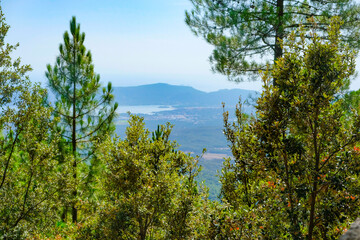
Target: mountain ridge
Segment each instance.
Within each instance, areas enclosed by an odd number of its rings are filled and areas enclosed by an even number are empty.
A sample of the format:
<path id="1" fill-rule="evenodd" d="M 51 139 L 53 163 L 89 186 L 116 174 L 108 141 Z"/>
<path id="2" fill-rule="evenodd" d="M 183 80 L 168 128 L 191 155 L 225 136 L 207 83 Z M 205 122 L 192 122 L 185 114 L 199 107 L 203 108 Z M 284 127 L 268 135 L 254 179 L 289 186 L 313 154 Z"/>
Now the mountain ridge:
<path id="1" fill-rule="evenodd" d="M 123 106 L 130 105 L 136 106 L 137 105 L 156 105 L 187 106 L 199 106 L 203 107 L 212 106 L 221 106 L 221 102 L 225 102 L 227 106 L 235 106 L 239 101 L 239 96 L 242 100 L 251 98 L 255 98 L 259 95 L 257 91 L 240 89 L 223 89 L 207 93 L 189 86 L 172 85 L 164 83 L 157 83 L 153 84 L 127 87 L 113 87 L 114 91 L 113 92 L 115 99 L 118 104 Z"/>

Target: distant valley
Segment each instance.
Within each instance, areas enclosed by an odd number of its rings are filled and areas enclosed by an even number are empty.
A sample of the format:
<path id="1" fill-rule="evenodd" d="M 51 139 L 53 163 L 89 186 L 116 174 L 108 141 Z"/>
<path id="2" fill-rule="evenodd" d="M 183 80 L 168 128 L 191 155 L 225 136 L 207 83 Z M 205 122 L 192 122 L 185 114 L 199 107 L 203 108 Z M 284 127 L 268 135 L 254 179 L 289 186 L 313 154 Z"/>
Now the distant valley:
<path id="1" fill-rule="evenodd" d="M 254 98 L 259 94 L 256 91 L 239 89 L 232 89 L 230 90 L 226 89 L 208 93 L 186 86 L 178 86 L 161 83 L 156 84 L 154 84 L 131 87 L 114 87 L 114 94 L 117 102 L 121 105 L 168 105 L 182 107 L 221 107 L 221 103 L 224 102 L 229 106 L 235 106 L 239 100 L 240 96 L 242 100 Z"/>
<path id="2" fill-rule="evenodd" d="M 251 114 L 255 112 L 253 105 L 259 94 L 255 91 L 238 89 L 226 90 L 222 90 L 208 93 L 200 91 L 190 87 L 182 86 L 177 86 L 160 83 L 135 87 L 114 87 L 114 92 L 115 100 L 120 105 L 121 113 L 116 123 L 117 125 L 116 131 L 119 136 L 124 138 L 124 133 L 127 126 L 128 114 L 125 112 L 129 111 L 144 117 L 146 126 L 150 131 L 154 131 L 158 124 L 165 124 L 167 121 L 174 125 L 171 138 L 179 143 L 180 150 L 193 153 L 195 155 L 200 155 L 205 147 L 208 150 L 200 161 L 203 169 L 199 177 L 200 182 L 204 180 L 210 191 L 210 198 L 215 200 L 218 195 L 220 190 L 220 185 L 216 176 L 218 171 L 222 168 L 223 157 L 232 156 L 225 137 L 223 134 L 223 113 L 222 102 L 225 102 L 225 110 L 229 111 L 230 119 L 235 120 L 233 113 L 240 97 L 243 104 L 244 113 Z"/>
<path id="3" fill-rule="evenodd" d="M 250 114 L 255 113 L 254 103 L 258 96 L 258 92 L 249 90 L 236 89 L 226 90 L 221 90 L 214 92 L 207 93 L 187 86 L 177 86 L 161 83 L 131 87 L 113 87 L 115 100 L 119 105 L 118 111 L 119 116 L 116 120 L 116 134 L 123 138 L 125 137 L 125 131 L 128 124 L 127 122 L 129 118 L 128 111 L 134 114 L 144 117 L 146 126 L 150 131 L 154 131 L 157 127 L 157 125 L 169 122 L 174 126 L 171 135 L 171 139 L 176 141 L 180 146 L 179 149 L 185 152 L 191 153 L 195 156 L 201 154 L 204 148 L 208 149 L 199 162 L 203 169 L 199 177 L 200 182 L 204 180 L 210 191 L 210 198 L 215 199 L 219 195 L 220 186 L 217 176 L 217 170 L 221 169 L 223 158 L 232 156 L 223 132 L 223 110 L 222 103 L 225 103 L 225 110 L 230 112 L 230 120 L 235 120 L 234 112 L 236 104 L 238 104 L 240 98 L 241 102 L 245 102 L 242 108 L 245 113 Z M 54 102 L 54 96 L 49 92 L 49 98 L 50 102 Z"/>
<path id="4" fill-rule="evenodd" d="M 121 136 L 124 133 L 127 123 L 128 116 L 127 111 L 143 116 L 147 126 L 150 130 L 154 130 L 158 124 L 163 124 L 170 121 L 174 126 L 172 137 L 179 142 L 182 150 L 199 154 L 203 148 L 207 148 L 209 152 L 222 153 L 227 149 L 225 138 L 222 133 L 223 123 L 223 113 L 222 102 L 225 102 L 225 110 L 229 111 L 232 117 L 236 105 L 241 97 L 242 102 L 248 102 L 243 105 L 244 112 L 249 114 L 254 113 L 253 103 L 258 95 L 256 91 L 238 89 L 226 90 L 222 90 L 208 93 L 197 90 L 191 87 L 170 85 L 161 83 L 156 84 L 145 85 L 134 87 L 114 87 L 114 92 L 115 100 L 120 106 L 121 111 L 117 123 L 117 131 Z"/>

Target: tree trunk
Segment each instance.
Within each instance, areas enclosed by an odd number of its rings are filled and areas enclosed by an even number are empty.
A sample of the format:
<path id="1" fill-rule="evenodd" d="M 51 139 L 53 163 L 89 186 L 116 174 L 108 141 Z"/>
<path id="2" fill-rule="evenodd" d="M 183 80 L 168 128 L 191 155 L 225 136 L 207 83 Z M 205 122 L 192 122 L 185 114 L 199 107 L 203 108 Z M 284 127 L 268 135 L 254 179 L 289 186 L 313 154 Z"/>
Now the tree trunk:
<path id="1" fill-rule="evenodd" d="M 72 128 L 72 147 L 74 160 L 73 165 L 73 175 L 75 187 L 74 186 L 73 197 L 74 199 L 72 209 L 72 219 L 73 223 L 76 223 L 77 221 L 77 210 L 76 206 L 77 188 L 76 184 L 77 176 L 77 172 L 76 174 L 77 169 L 76 154 L 76 81 L 74 81 L 73 88 L 74 93 L 73 94 L 73 105 Z"/>
<path id="2" fill-rule="evenodd" d="M 275 26 L 276 31 L 275 38 L 274 60 L 274 62 L 283 55 L 283 50 L 282 50 L 280 42 L 283 40 L 284 36 L 283 20 L 284 10 L 284 0 L 277 0 L 277 22 Z M 274 85 L 276 85 L 276 79 L 274 79 L 273 82 Z"/>
<path id="3" fill-rule="evenodd" d="M 313 134 L 313 139 L 315 163 L 314 169 L 315 171 L 313 175 L 313 180 L 314 178 L 313 184 L 313 188 L 311 194 L 311 201 L 310 205 L 311 207 L 310 212 L 310 216 L 308 228 L 308 237 L 307 235 L 308 240 L 312 240 L 313 232 L 315 225 L 315 207 L 317 194 L 318 180 L 319 172 L 320 154 L 319 154 L 317 141 L 318 127 L 317 121 L 315 119 Z M 318 117 L 318 114 L 316 114 L 316 117 Z"/>
<path id="4" fill-rule="evenodd" d="M 67 217 L 68 207 L 66 204 L 63 209 L 63 211 L 61 217 L 62 222 L 66 222 L 67 221 Z"/>

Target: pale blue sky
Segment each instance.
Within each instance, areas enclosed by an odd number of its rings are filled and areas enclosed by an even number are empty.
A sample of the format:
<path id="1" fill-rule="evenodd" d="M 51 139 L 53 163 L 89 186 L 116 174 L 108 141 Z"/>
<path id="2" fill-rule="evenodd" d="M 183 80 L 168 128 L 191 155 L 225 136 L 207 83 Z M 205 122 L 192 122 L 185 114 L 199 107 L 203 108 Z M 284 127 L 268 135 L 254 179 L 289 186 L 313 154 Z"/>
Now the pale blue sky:
<path id="1" fill-rule="evenodd" d="M 44 74 L 47 63 L 53 64 L 58 53 L 58 45 L 63 42 L 62 36 L 65 30 L 69 30 L 69 22 L 72 16 L 76 16 L 82 31 L 86 33 L 85 45 L 92 53 L 95 66 L 95 71 L 101 75 L 102 82 L 112 81 L 114 86 L 130 86 L 162 82 L 178 85 L 188 85 L 204 91 L 211 91 L 227 88 L 237 88 L 261 90 L 261 82 L 246 82 L 237 84 L 227 81 L 226 77 L 211 72 L 208 58 L 213 48 L 202 39 L 194 36 L 184 22 L 184 13 L 186 9 L 192 9 L 189 0 L 2 0 L 1 3 L 7 22 L 11 27 L 6 42 L 14 43 L 19 42 L 20 46 L 13 56 L 21 56 L 23 63 L 30 64 L 34 69 L 30 76 L 31 80 L 46 82 Z M 360 88 L 360 81 L 355 81 L 352 85 L 352 89 Z"/>

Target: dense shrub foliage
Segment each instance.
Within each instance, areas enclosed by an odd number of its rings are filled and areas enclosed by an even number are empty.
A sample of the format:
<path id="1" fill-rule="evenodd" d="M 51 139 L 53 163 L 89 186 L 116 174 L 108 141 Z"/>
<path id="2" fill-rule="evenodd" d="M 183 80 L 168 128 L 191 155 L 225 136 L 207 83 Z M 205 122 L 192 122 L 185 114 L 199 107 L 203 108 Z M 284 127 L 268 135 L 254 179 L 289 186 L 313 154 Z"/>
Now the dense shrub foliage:
<path id="1" fill-rule="evenodd" d="M 202 229 L 193 224 L 193 220 L 199 217 L 199 212 L 195 211 L 201 201 L 201 197 L 195 178 L 198 172 L 197 161 L 188 154 L 176 150 L 177 144 L 169 140 L 171 129 L 170 125 L 160 126 L 157 131 L 153 133 L 151 139 L 148 130 L 144 128 L 143 119 L 132 115 L 126 133 L 126 138 L 123 140 L 119 138 L 109 139 L 101 146 L 101 158 L 105 166 L 101 179 L 101 186 L 104 196 L 98 220 L 95 225 L 93 238 L 102 239 L 186 239 L 191 238 Z"/>
<path id="2" fill-rule="evenodd" d="M 355 218 L 359 210 L 360 134 L 359 98 L 357 92 L 345 92 L 354 71 L 355 52 L 340 40 L 341 19 L 333 18 L 326 36 L 318 36 L 315 30 L 301 28 L 287 37 L 281 44 L 283 54 L 274 64 L 261 74 L 264 83 L 262 95 L 257 101 L 255 117 L 242 114 L 241 105 L 236 108 L 236 121 L 232 123 L 227 112 L 224 113 L 224 130 L 234 157 L 226 159 L 220 174 L 221 190 L 221 201 L 209 201 L 207 188 L 195 180 L 202 169 L 198 165 L 199 157 L 180 151 L 176 142 L 170 140 L 171 124 L 161 125 L 152 133 L 146 128 L 143 118 L 129 114 L 129 124 L 124 137 L 113 136 L 115 112 L 117 105 L 112 103 L 111 83 L 98 95 L 100 87 L 99 76 L 95 74 L 90 52 L 83 47 L 84 37 L 74 17 L 70 23 L 70 34 L 66 32 L 54 67 L 48 66 L 47 73 L 51 89 L 56 93 L 56 101 L 52 108 L 48 102 L 46 90 L 28 80 L 26 75 L 31 66 L 21 64 L 19 59 L 13 61 L 9 55 L 16 47 L 3 42 L 9 28 L 1 12 L 0 19 L 0 166 L 0 239 L 256 239 L 337 239 Z"/>
<path id="3" fill-rule="evenodd" d="M 360 118 L 357 112 L 349 115 L 343 108 L 342 90 L 354 70 L 354 53 L 339 42 L 339 20 L 335 17 L 329 30 L 329 41 L 323 41 L 315 32 L 306 32 L 300 28 L 299 40 L 294 33 L 284 45 L 284 57 L 279 59 L 273 68 L 263 73 L 264 91 L 258 100 L 256 117 L 250 119 L 241 114 L 241 108 L 237 109 L 237 123 L 229 124 L 227 112 L 225 116 L 225 134 L 230 142 L 235 161 L 227 160 L 222 171 L 222 195 L 240 216 L 254 214 L 259 217 L 256 221 L 246 222 L 249 233 L 246 237 L 252 240 L 254 231 L 261 232 L 261 236 L 266 239 L 282 238 L 287 239 L 334 239 L 341 234 L 341 228 L 356 218 L 359 205 L 358 195 L 360 190 L 358 179 L 360 171 L 359 150 L 358 146 L 360 138 Z M 306 33 L 312 37 L 310 42 L 305 39 Z M 276 79 L 276 84 L 272 84 L 273 79 Z"/>

